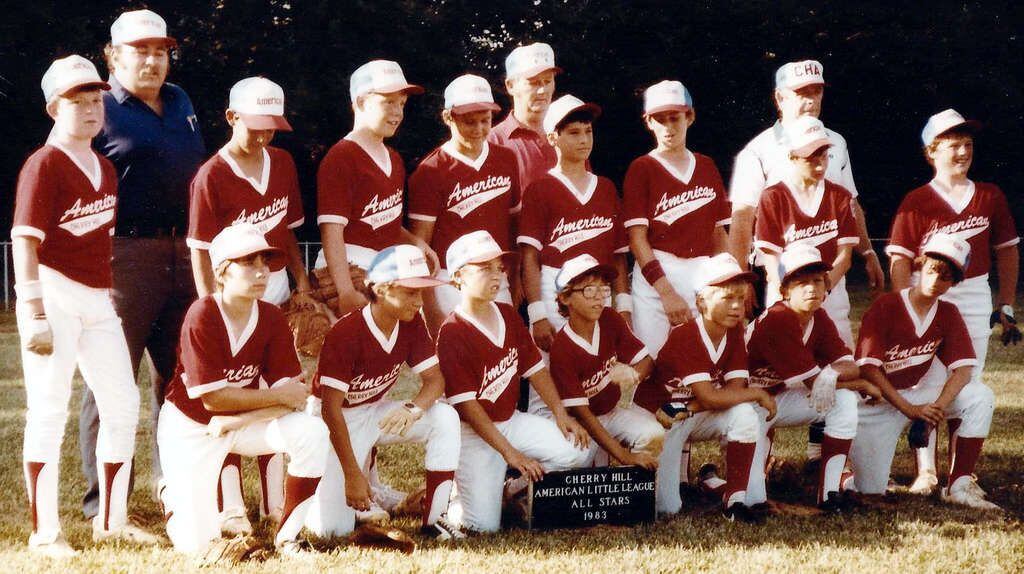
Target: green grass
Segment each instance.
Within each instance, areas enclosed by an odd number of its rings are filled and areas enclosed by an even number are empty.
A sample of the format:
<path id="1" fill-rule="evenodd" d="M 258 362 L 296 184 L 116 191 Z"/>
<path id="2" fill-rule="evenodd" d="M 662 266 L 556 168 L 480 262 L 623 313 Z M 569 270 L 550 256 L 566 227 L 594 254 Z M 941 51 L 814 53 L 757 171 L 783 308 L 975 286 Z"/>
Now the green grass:
<path id="1" fill-rule="evenodd" d="M 329 570 L 351 572 L 576 572 L 600 573 L 697 571 L 702 572 L 1011 572 L 1024 570 L 1018 563 L 1024 552 L 1024 531 L 1019 520 L 1024 516 L 1024 384 L 1020 369 L 1024 348 L 1007 349 L 992 347 L 985 379 L 998 395 L 995 421 L 979 467 L 980 483 L 1007 512 L 1001 516 L 946 505 L 936 500 L 900 495 L 897 509 L 871 511 L 849 519 L 775 518 L 762 527 L 727 523 L 714 511 L 703 508 L 648 526 L 629 528 L 604 527 L 539 534 L 517 529 L 447 547 L 424 539 L 412 557 L 385 552 L 356 550 L 339 540 L 332 550 L 307 563 L 276 559 L 232 568 L 231 572 L 271 572 Z M 121 546 L 93 546 L 89 526 L 81 517 L 79 501 L 85 487 L 80 475 L 77 442 L 78 391 L 72 400 L 62 461 L 62 521 L 70 543 L 85 552 L 71 562 L 56 564 L 32 556 L 24 548 L 31 527 L 20 462 L 24 399 L 16 335 L 11 314 L 0 314 L 0 444 L 4 445 L 0 459 L 0 572 L 165 572 L 192 571 L 194 562 L 167 549 L 136 550 Z M 149 425 L 139 425 L 137 488 L 129 508 L 153 529 L 162 529 L 158 509 L 144 485 L 149 483 L 148 459 L 153 439 Z M 421 452 L 419 447 L 397 446 L 381 450 L 382 475 L 399 488 L 411 489 L 421 481 Z M 777 434 L 778 456 L 801 460 L 807 431 L 785 428 Z M 909 483 L 914 467 L 904 443 L 899 449 L 892 473 L 901 483 Z M 717 446 L 703 443 L 694 450 L 694 465 L 719 458 Z M 246 461 L 246 491 L 250 509 L 256 508 L 256 472 Z M 413 383 L 406 378 L 395 394 L 409 396 Z M 863 296 L 855 296 L 854 313 L 858 318 L 864 307 Z M 396 524 L 413 533 L 415 522 L 406 518 Z M 266 525 L 258 525 L 258 531 L 268 536 Z"/>

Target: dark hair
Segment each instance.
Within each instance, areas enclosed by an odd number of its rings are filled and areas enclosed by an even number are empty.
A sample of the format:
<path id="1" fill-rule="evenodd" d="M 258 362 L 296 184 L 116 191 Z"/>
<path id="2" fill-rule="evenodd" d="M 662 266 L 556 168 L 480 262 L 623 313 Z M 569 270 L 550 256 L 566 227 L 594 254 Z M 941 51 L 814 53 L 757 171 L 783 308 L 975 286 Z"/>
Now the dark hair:
<path id="1" fill-rule="evenodd" d="M 595 118 L 594 114 L 589 109 L 580 109 L 572 112 L 567 115 L 560 121 L 556 124 L 555 129 L 556 133 L 560 133 L 568 124 L 577 122 L 587 124 L 592 124 Z"/>
<path id="2" fill-rule="evenodd" d="M 812 266 L 808 266 L 807 268 L 796 271 L 782 281 L 779 287 L 780 294 L 785 300 L 787 291 L 792 284 L 796 282 L 804 279 L 810 276 L 822 275 L 824 278 L 826 291 L 831 291 L 831 282 L 829 277 L 828 270 L 822 267 Z"/>
<path id="3" fill-rule="evenodd" d="M 562 300 L 563 295 L 568 297 L 570 292 L 579 285 L 591 279 L 598 279 L 604 282 L 610 283 L 610 279 L 603 274 L 599 269 L 593 269 L 575 277 L 561 292 L 556 295 L 556 301 L 559 315 L 563 317 L 568 317 L 570 313 L 567 305 Z"/>
<path id="4" fill-rule="evenodd" d="M 953 279 L 953 284 L 959 284 L 964 278 L 964 272 L 948 258 L 937 254 L 932 253 L 919 256 L 914 259 L 912 267 L 913 271 L 921 271 L 927 259 L 932 259 L 944 263 L 947 267 Z"/>

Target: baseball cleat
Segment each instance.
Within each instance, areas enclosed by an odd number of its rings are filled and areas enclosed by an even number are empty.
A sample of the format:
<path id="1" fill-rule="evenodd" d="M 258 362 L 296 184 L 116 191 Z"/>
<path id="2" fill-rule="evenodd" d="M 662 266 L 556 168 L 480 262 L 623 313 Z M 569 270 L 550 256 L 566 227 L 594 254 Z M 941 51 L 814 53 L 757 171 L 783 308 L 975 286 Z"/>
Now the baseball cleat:
<path id="1" fill-rule="evenodd" d="M 825 515 L 836 516 L 848 513 L 850 509 L 845 504 L 845 499 L 839 492 L 833 491 L 829 491 L 825 496 L 822 502 L 818 503 L 818 507 Z"/>
<path id="2" fill-rule="evenodd" d="M 390 519 L 390 514 L 379 505 L 376 501 L 371 499 L 371 501 L 369 509 L 364 511 L 360 510 L 355 510 L 355 520 L 357 524 L 370 523 L 381 523 Z"/>
<path id="3" fill-rule="evenodd" d="M 717 474 L 717 466 L 711 463 L 706 463 L 699 468 L 698 473 L 698 484 L 700 489 L 707 493 L 714 493 L 727 482 Z"/>
<path id="4" fill-rule="evenodd" d="M 1001 507 L 985 499 L 983 490 L 976 485 L 976 477 L 972 476 L 962 476 L 956 480 L 951 487 L 943 488 L 941 492 L 941 497 L 943 501 L 964 505 L 975 509 L 1002 511 Z"/>
<path id="5" fill-rule="evenodd" d="M 723 510 L 723 515 L 729 522 L 742 522 L 752 524 L 761 524 L 765 522 L 765 516 L 751 508 L 740 502 L 736 502 Z"/>
<path id="6" fill-rule="evenodd" d="M 435 523 L 421 527 L 421 533 L 434 539 L 440 541 L 462 540 L 468 538 L 467 533 L 463 531 L 461 527 L 455 524 L 448 519 L 446 514 L 442 514 Z"/>
<path id="7" fill-rule="evenodd" d="M 938 485 L 938 479 L 934 471 L 929 470 L 919 474 L 915 479 L 909 488 L 909 492 L 916 495 L 929 496 L 934 493 Z"/>
<path id="8" fill-rule="evenodd" d="M 228 538 L 241 535 L 251 535 L 254 531 L 251 523 L 245 514 L 231 516 L 222 517 L 221 528 L 222 535 Z"/>
<path id="9" fill-rule="evenodd" d="M 36 536 L 34 534 L 29 538 L 28 548 L 31 553 L 42 556 L 55 559 L 66 559 L 76 557 L 80 553 L 69 545 L 61 533 L 53 542 L 39 542 L 32 539 Z"/>
<path id="10" fill-rule="evenodd" d="M 98 516 L 93 519 L 93 529 L 92 538 L 94 542 L 117 541 L 140 545 L 156 545 L 160 544 L 165 540 L 160 536 L 152 533 L 138 525 L 129 522 L 117 528 L 107 529 L 102 528 L 100 519 Z"/>

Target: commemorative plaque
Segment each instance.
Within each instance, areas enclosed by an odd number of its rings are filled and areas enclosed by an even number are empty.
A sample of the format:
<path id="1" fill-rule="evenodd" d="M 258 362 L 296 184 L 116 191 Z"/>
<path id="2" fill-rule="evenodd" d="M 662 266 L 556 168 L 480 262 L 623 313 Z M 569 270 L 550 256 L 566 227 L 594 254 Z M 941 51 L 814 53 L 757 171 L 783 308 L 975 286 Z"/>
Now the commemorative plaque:
<path id="1" fill-rule="evenodd" d="M 546 473 L 542 481 L 531 483 L 528 495 L 530 504 L 529 527 L 536 530 L 585 527 L 603 524 L 625 525 L 654 522 L 656 517 L 655 504 L 655 472 L 634 466 L 622 467 L 598 467 Z"/>

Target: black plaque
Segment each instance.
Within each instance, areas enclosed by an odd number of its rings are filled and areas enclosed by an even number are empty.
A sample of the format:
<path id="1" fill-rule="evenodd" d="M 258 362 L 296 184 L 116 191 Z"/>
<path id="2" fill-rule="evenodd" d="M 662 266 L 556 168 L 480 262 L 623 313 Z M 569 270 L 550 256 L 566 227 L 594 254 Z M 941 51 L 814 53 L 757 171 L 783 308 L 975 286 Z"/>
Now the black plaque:
<path id="1" fill-rule="evenodd" d="M 655 472 L 634 466 L 588 468 L 546 473 L 542 481 L 531 483 L 529 492 L 530 510 L 530 528 L 540 530 L 562 528 L 576 528 L 604 524 L 625 525 L 654 522 L 656 517 L 655 502 Z"/>

